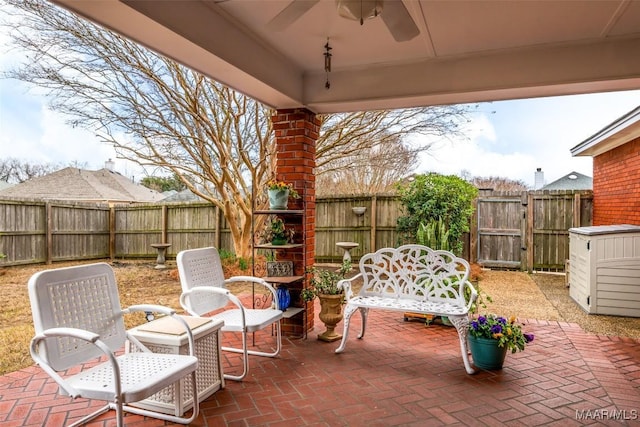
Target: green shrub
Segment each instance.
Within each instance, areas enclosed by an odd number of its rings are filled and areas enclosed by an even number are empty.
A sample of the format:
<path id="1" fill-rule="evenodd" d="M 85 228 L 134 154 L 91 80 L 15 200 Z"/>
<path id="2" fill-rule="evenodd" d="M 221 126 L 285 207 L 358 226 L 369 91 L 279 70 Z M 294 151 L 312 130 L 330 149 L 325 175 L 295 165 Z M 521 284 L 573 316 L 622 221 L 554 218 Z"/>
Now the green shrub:
<path id="1" fill-rule="evenodd" d="M 450 250 L 459 255 L 463 250 L 462 234 L 469 231 L 470 220 L 473 213 L 473 202 L 477 195 L 477 190 L 473 185 L 462 179 L 453 175 L 447 176 L 434 173 L 418 175 L 411 182 L 398 186 L 404 215 L 398 218 L 397 227 L 400 243 L 415 242 L 420 224 L 427 224 L 439 220 L 443 222 L 449 234 L 448 239 Z"/>

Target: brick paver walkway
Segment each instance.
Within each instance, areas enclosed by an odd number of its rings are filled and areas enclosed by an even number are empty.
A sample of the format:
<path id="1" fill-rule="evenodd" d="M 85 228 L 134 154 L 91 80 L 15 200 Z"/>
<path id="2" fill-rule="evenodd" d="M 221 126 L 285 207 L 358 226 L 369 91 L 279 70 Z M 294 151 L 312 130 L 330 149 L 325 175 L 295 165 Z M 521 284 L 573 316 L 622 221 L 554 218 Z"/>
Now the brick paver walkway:
<path id="1" fill-rule="evenodd" d="M 252 357 L 250 374 L 244 382 L 227 381 L 226 387 L 201 404 L 201 414 L 194 426 L 436 426 L 441 425 L 508 426 L 640 425 L 640 341 L 589 335 L 573 324 L 527 320 L 525 329 L 537 336 L 524 352 L 508 355 L 503 370 L 466 375 L 459 352 L 458 338 L 453 328 L 436 325 L 426 327 L 418 322 L 404 322 L 399 313 L 370 312 L 368 332 L 362 341 L 356 339 L 359 315 L 354 317 L 350 339 L 344 353 L 337 355 L 333 352 L 339 343 L 322 343 L 315 338 L 322 329 L 320 321 L 306 339 L 284 339 L 282 355 L 275 359 Z M 89 412 L 97 403 L 80 399 L 75 401 L 57 395 L 57 388 L 36 366 L 0 377 L 0 426 L 60 426 Z M 125 418 L 127 426 L 164 426 L 163 422 L 131 415 Z M 225 353 L 224 367 L 229 371 L 237 367 L 238 357 Z M 91 426 L 113 426 L 113 412 L 103 416 Z"/>

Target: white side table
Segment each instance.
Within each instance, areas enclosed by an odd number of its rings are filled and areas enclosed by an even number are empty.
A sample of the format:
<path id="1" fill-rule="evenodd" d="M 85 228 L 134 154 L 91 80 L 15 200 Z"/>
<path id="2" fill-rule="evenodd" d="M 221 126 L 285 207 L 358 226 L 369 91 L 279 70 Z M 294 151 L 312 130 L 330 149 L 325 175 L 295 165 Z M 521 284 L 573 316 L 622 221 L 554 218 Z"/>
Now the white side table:
<path id="1" fill-rule="evenodd" d="M 187 316 L 182 316 L 190 326 L 194 336 L 195 354 L 198 359 L 199 363 L 196 373 L 196 382 L 198 390 L 198 399 L 200 403 L 214 393 L 224 387 L 224 381 L 220 353 L 220 330 L 224 323 L 222 320 Z M 168 354 L 188 354 L 189 348 L 187 334 L 181 324 L 170 317 L 164 317 L 129 330 L 130 335 L 139 341 L 153 352 Z M 130 404 L 134 406 L 180 416 L 193 407 L 192 389 L 190 377 L 180 379 L 179 387 L 173 385 L 166 388 L 147 399 Z M 135 345 L 131 342 L 127 342 L 126 351 L 138 351 Z"/>

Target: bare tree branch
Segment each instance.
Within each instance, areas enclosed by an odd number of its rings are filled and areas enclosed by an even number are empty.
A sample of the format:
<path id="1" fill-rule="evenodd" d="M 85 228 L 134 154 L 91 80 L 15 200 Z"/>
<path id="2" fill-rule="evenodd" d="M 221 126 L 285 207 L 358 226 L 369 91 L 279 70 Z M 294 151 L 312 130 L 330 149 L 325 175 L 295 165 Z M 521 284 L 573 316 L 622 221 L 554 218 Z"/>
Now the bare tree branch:
<path id="1" fill-rule="evenodd" d="M 265 182 L 271 171 L 274 146 L 270 118 L 270 109 L 175 62 L 152 52 L 116 34 L 96 26 L 58 7 L 39 1 L 11 1 L 6 1 L 20 11 L 21 19 L 10 22 L 14 43 L 30 54 L 28 63 L 7 73 L 5 77 L 12 77 L 45 89 L 51 101 L 51 108 L 66 115 L 71 125 L 89 129 L 114 146 L 118 155 L 144 166 L 156 166 L 176 175 L 194 193 L 220 208 L 229 222 L 236 253 L 240 256 L 250 256 L 252 182 Z"/>
<path id="2" fill-rule="evenodd" d="M 331 194 L 365 193 L 391 190 L 394 183 L 412 173 L 416 165 L 419 153 L 429 150 L 434 142 L 444 138 L 460 137 L 462 128 L 472 107 L 468 105 L 452 105 L 396 110 L 373 111 L 328 115 L 322 116 L 322 130 L 317 145 L 317 179 L 322 185 L 317 188 L 320 196 L 324 188 L 331 188 Z"/>
<path id="3" fill-rule="evenodd" d="M 5 4 L 1 12 L 10 17 L 3 25 L 11 30 L 13 44 L 28 54 L 27 62 L 3 74 L 5 78 L 15 78 L 43 89 L 49 98 L 52 109 L 65 115 L 71 125 L 86 128 L 114 146 L 119 156 L 144 166 L 153 166 L 176 176 L 194 193 L 220 208 L 229 224 L 236 254 L 242 257 L 250 256 L 252 198 L 273 175 L 275 160 L 275 145 L 269 108 L 169 59 L 43 0 L 1 0 Z M 461 105 L 403 110 L 337 114 L 321 116 L 322 125 L 317 147 L 317 174 L 347 189 L 382 189 L 411 171 L 418 153 L 428 150 L 433 139 L 455 134 L 464 120 L 466 108 Z M 423 142 L 409 142 L 408 136 L 425 135 Z"/>
<path id="4" fill-rule="evenodd" d="M 33 178 L 42 176 L 50 173 L 62 168 L 61 164 L 49 163 L 38 164 L 20 160 L 15 158 L 6 158 L 4 159 L 0 159 L 0 181 L 3 181 L 14 184 L 21 183 Z"/>

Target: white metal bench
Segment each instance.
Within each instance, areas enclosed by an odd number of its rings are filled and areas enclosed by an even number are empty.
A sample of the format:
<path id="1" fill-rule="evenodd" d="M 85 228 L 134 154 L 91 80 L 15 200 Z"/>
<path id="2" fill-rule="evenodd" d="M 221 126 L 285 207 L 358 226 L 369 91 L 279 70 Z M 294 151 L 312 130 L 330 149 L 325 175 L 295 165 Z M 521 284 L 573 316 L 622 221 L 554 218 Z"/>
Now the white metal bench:
<path id="1" fill-rule="evenodd" d="M 470 267 L 467 261 L 447 251 L 435 250 L 419 245 L 405 245 L 398 248 L 384 248 L 372 253 L 367 254 L 360 259 L 358 274 L 352 278 L 340 281 L 338 285 L 345 291 L 346 303 L 344 314 L 344 328 L 342 342 L 335 352 L 340 353 L 345 349 L 351 316 L 357 310 L 361 311 L 362 325 L 359 340 L 364 336 L 369 309 L 380 309 L 440 316 L 447 316 L 458 332 L 463 361 L 467 373 L 471 374 L 476 371 L 471 365 L 467 351 L 467 338 L 469 322 L 468 313 L 477 296 L 477 292 L 468 279 Z M 360 278 L 364 283 L 357 295 L 352 294 L 352 282 Z"/>

